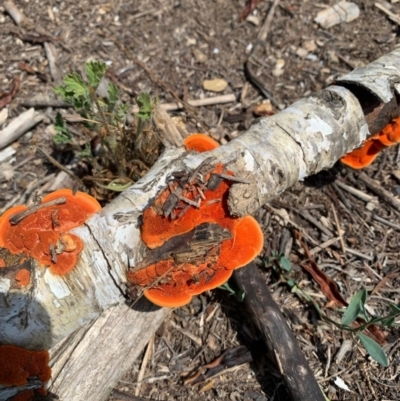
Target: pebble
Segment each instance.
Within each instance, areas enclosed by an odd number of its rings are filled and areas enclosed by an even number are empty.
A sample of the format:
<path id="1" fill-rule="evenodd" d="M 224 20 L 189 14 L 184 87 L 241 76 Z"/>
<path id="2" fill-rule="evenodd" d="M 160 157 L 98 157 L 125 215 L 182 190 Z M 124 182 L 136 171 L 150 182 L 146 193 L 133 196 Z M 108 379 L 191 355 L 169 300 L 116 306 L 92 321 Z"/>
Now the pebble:
<path id="1" fill-rule="evenodd" d="M 202 52 L 198 49 L 193 47 L 192 52 L 196 62 L 202 64 L 200 63 L 205 63 L 208 59 L 207 55 Z"/>
<path id="2" fill-rule="evenodd" d="M 223 79 L 217 78 L 219 79 L 205 80 L 203 82 L 203 88 L 206 90 L 214 92 L 220 92 L 224 91 L 227 87 L 228 86 L 228 82 Z"/>

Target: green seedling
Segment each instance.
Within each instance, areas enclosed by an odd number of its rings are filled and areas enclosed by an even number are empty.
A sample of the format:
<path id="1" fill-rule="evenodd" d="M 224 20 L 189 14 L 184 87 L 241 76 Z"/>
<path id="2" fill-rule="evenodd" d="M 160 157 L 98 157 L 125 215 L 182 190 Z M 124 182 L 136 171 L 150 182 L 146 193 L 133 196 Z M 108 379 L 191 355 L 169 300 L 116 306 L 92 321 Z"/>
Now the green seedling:
<path id="1" fill-rule="evenodd" d="M 136 115 L 136 130 L 127 124 L 127 119 L 129 106 L 121 102 L 117 86 L 109 81 L 105 89 L 103 82 L 108 67 L 105 63 L 94 61 L 85 64 L 86 77 L 82 77 L 79 73 L 73 72 L 65 77 L 62 85 L 57 86 L 54 90 L 61 99 L 70 104 L 81 116 L 81 129 L 87 136 L 86 142 L 78 141 L 69 129 L 61 114 L 57 114 L 54 126 L 57 133 L 54 137 L 55 144 L 61 146 L 69 146 L 81 159 L 85 159 L 97 173 L 95 177 L 91 177 L 98 187 L 111 191 L 120 192 L 130 186 L 140 175 L 134 171 L 132 164 L 137 154 L 136 149 L 138 138 L 143 138 L 145 125 L 151 120 L 158 100 L 153 101 L 147 93 L 140 93 L 137 100 L 139 111 Z M 96 138 L 100 143 L 100 149 L 96 148 L 96 152 L 94 156 L 91 144 Z M 100 184 L 97 179 L 101 181 L 108 180 L 108 184 Z M 103 172 L 109 179 L 103 178 L 99 172 Z"/>
<path id="2" fill-rule="evenodd" d="M 227 291 L 232 295 L 236 296 L 237 300 L 241 302 L 243 301 L 245 296 L 245 292 L 242 290 L 236 290 L 231 287 L 228 280 L 228 282 L 227 282 L 220 286 L 218 288 L 222 290 Z"/>

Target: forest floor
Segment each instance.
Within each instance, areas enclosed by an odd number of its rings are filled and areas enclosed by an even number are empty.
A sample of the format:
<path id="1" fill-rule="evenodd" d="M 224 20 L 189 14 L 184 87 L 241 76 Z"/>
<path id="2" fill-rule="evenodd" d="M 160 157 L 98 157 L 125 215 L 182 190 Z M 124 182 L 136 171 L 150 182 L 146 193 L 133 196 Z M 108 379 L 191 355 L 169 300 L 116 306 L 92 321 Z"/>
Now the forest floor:
<path id="1" fill-rule="evenodd" d="M 26 27 L 18 27 L 0 5 L 0 94 L 7 92 L 16 77 L 20 79 L 20 88 L 5 112 L 0 110 L 0 123 L 4 126 L 23 112 L 28 100 L 37 99 L 37 110 L 45 116 L 37 126 L 0 153 L 0 212 L 15 204 L 27 203 L 35 194 L 43 195 L 53 188 L 58 171 L 50 162 L 31 150 L 34 143 L 51 153 L 62 165 L 68 165 L 76 155 L 54 146 L 54 120 L 57 112 L 72 113 L 71 109 L 44 106 L 48 97 L 55 99 L 53 88 L 65 74 L 83 70 L 86 61 L 101 60 L 109 65 L 109 74 L 120 89 L 123 101 L 133 106 L 138 93 L 147 92 L 165 102 L 173 102 L 171 94 L 159 86 L 115 44 L 120 42 L 183 99 L 202 99 L 218 95 L 202 88 L 204 80 L 220 78 L 228 84 L 221 94 L 234 94 L 233 102 L 196 108 L 198 119 L 208 127 L 211 136 L 223 144 L 244 132 L 257 117 L 254 112 L 265 99 L 245 74 L 244 66 L 273 2 L 262 0 L 245 21 L 239 20 L 246 2 L 242 0 L 127 0 L 103 1 L 15 0 L 15 5 L 30 19 Z M 257 261 L 273 294 L 323 390 L 330 400 L 398 400 L 400 392 L 400 342 L 398 328 L 386 328 L 387 341 L 383 347 L 389 357 L 390 366 L 385 369 L 369 358 L 364 349 L 349 333 L 320 320 L 314 307 L 292 292 L 288 284 L 291 280 L 330 316 L 339 320 L 339 312 L 329 309 L 328 301 L 318 284 L 299 266 L 304 260 L 303 249 L 294 236 L 293 227 L 306 235 L 317 266 L 337 284 L 342 295 L 347 301 L 363 287 L 368 291 L 368 312 L 383 317 L 391 304 L 399 304 L 400 260 L 400 213 L 368 189 L 358 177 L 360 172 L 346 167 L 339 162 L 332 168 L 297 184 L 277 199 L 259 210 L 256 216 L 264 230 L 265 246 Z M 280 374 L 264 356 L 258 333 L 242 302 L 229 292 L 218 289 L 194 298 L 189 305 L 173 310 L 148 346 L 145 366 L 140 358 L 119 383 L 116 389 L 133 395 L 156 400 L 256 400 L 289 400 Z M 393 50 L 399 42 L 399 26 L 370 1 L 355 0 L 361 13 L 355 20 L 324 29 L 313 21 L 319 12 L 337 1 L 297 1 L 281 0 L 276 8 L 266 40 L 258 47 L 252 70 L 264 86 L 273 96 L 272 112 L 277 112 L 299 99 L 324 88 L 338 77 Z M 253 351 L 253 361 L 226 369 L 214 377 L 194 386 L 183 383 L 185 375 L 212 361 L 225 351 L 241 344 Z M 362 171 L 395 196 L 400 196 L 400 147 L 393 147 L 383 152 L 372 165 Z M 292 270 L 283 274 L 271 268 L 271 261 L 278 252 L 291 261 Z M 171 112 L 189 133 L 200 129 L 183 110 Z M 400 2 L 381 3 L 393 13 L 400 15 Z M 343 380 L 349 392 L 334 384 L 337 377 Z M 142 365 L 144 377 L 137 381 Z"/>

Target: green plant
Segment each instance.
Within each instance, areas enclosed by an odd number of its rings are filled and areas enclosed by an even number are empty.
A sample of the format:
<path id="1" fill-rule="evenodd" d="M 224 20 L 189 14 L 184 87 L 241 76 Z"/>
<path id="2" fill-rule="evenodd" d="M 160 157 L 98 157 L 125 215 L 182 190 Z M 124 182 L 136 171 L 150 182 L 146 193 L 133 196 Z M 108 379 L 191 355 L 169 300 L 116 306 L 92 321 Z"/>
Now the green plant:
<path id="1" fill-rule="evenodd" d="M 218 288 L 222 290 L 227 291 L 232 295 L 236 296 L 237 299 L 241 302 L 243 301 L 245 296 L 245 292 L 242 290 L 236 290 L 231 287 L 228 280 L 228 282 L 227 282 L 220 286 Z"/>
<path id="2" fill-rule="evenodd" d="M 395 319 L 400 316 L 400 305 L 391 305 L 389 313 L 383 317 L 374 317 L 369 314 L 365 306 L 367 302 L 367 291 L 363 288 L 353 296 L 347 308 L 342 309 L 343 315 L 340 323 L 334 320 L 329 318 L 326 314 L 307 292 L 298 287 L 296 281 L 288 274 L 292 271 L 290 262 L 284 255 L 272 250 L 271 257 L 265 259 L 265 264 L 271 267 L 280 274 L 281 278 L 291 289 L 293 293 L 295 293 L 302 299 L 313 304 L 321 319 L 333 325 L 341 330 L 347 331 L 352 333 L 354 340 L 358 339 L 372 358 L 384 367 L 388 366 L 388 360 L 383 348 L 374 340 L 362 332 L 370 326 L 375 325 L 386 327 L 400 326 L 396 323 Z M 363 324 L 352 325 L 358 319 L 362 319 Z"/>
<path id="3" fill-rule="evenodd" d="M 143 136 L 146 123 L 151 120 L 157 101 L 153 101 L 147 93 L 141 93 L 137 100 L 139 111 L 134 118 L 134 126 L 129 126 L 127 119 L 129 106 L 121 102 L 117 86 L 110 82 L 102 84 L 107 68 L 105 63 L 94 61 L 85 64 L 86 79 L 76 72 L 71 73 L 64 78 L 63 83 L 54 89 L 55 93 L 72 106 L 81 115 L 80 129 L 86 136 L 86 140 L 78 140 L 70 131 L 61 114 L 57 114 L 54 126 L 57 132 L 54 138 L 55 145 L 67 146 L 88 162 L 92 170 L 92 177 L 86 177 L 86 181 L 94 182 L 98 188 L 114 191 L 120 191 L 124 190 L 140 177 L 137 166 L 147 168 L 147 164 L 136 160 L 138 144 L 137 139 Z M 92 146 L 99 142 L 99 146 Z M 95 153 L 92 148 L 96 148 Z"/>
<path id="4" fill-rule="evenodd" d="M 298 287 L 293 281 L 292 284 L 292 292 L 296 293 L 302 298 L 312 303 L 321 318 L 342 330 L 350 332 L 354 335 L 354 340 L 359 339 L 366 350 L 372 358 L 384 367 L 388 367 L 388 359 L 382 347 L 374 340 L 362 332 L 372 325 L 387 327 L 400 326 L 394 320 L 400 316 L 400 304 L 396 305 L 391 305 L 389 313 L 385 316 L 381 317 L 372 317 L 367 311 L 365 307 L 367 300 L 367 294 L 364 288 L 354 295 L 347 308 L 343 309 L 343 316 L 340 324 L 334 320 L 329 318 L 316 302 L 305 292 Z M 353 326 L 352 323 L 360 317 L 364 323 L 360 324 L 359 322 Z"/>
<path id="5" fill-rule="evenodd" d="M 275 271 L 279 271 L 281 268 L 283 271 L 290 272 L 292 269 L 291 264 L 288 258 L 283 254 L 281 254 L 276 251 L 272 250 L 271 255 L 270 257 L 266 257 L 265 261 L 266 265 L 270 265 Z"/>

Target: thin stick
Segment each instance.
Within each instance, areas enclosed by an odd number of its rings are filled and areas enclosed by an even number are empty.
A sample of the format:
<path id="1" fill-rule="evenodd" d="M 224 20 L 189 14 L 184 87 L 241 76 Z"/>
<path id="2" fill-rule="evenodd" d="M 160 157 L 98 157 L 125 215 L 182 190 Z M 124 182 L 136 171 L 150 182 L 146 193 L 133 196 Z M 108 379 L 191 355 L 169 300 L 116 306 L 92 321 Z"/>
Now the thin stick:
<path id="1" fill-rule="evenodd" d="M 343 253 L 346 254 L 346 250 L 342 234 L 342 230 L 341 230 L 337 214 L 333 204 L 331 206 L 334 217 L 335 223 L 340 241 L 341 246 L 342 250 Z"/>
<path id="2" fill-rule="evenodd" d="M 154 335 L 150 340 L 147 346 L 146 352 L 145 352 L 137 379 L 138 383 L 135 390 L 135 396 L 139 396 L 142 382 L 144 375 L 145 374 L 149 359 L 153 351 L 154 339 Z"/>
<path id="3" fill-rule="evenodd" d="M 272 22 L 274 18 L 275 11 L 280 1 L 281 0 L 274 0 L 269 11 L 267 16 L 258 34 L 257 41 L 260 42 L 265 42 L 268 36 Z"/>
<path id="4" fill-rule="evenodd" d="M 362 181 L 367 187 L 375 193 L 387 203 L 391 206 L 397 211 L 400 212 L 400 202 L 388 191 L 382 187 L 372 179 L 364 173 L 360 173 L 357 178 Z"/>
<path id="5" fill-rule="evenodd" d="M 400 25 L 400 17 L 395 14 L 389 10 L 381 4 L 377 2 L 373 4 L 375 5 L 374 6 L 380 10 L 387 15 L 389 19 L 399 25 Z"/>
<path id="6" fill-rule="evenodd" d="M 212 105 L 222 104 L 229 103 L 236 101 L 236 96 L 233 94 L 226 94 L 228 95 L 223 95 L 211 97 L 200 99 L 188 100 L 187 102 L 190 106 L 197 107 Z M 168 103 L 162 103 L 158 106 L 166 111 L 174 111 L 180 109 L 184 107 L 181 101 L 178 102 Z M 131 109 L 133 113 L 137 113 L 139 111 L 139 107 L 135 106 Z"/>
<path id="7" fill-rule="evenodd" d="M 233 176 L 228 174 L 223 174 L 223 173 L 218 175 L 225 180 L 228 180 L 234 182 L 242 183 L 246 184 L 250 184 L 250 181 L 242 178 Z"/>
<path id="8" fill-rule="evenodd" d="M 83 181 L 71 171 L 70 170 L 66 168 L 51 156 L 46 152 L 39 147 L 37 146 L 35 146 L 38 151 L 50 161 L 53 165 L 57 167 L 64 172 L 69 175 L 76 180 L 84 187 L 85 187 L 85 185 Z"/>
<path id="9" fill-rule="evenodd" d="M 57 205 L 65 204 L 67 201 L 66 197 L 61 197 L 51 201 L 39 204 L 40 205 L 35 205 L 20 213 L 14 214 L 10 217 L 9 221 L 11 225 L 16 225 L 22 221 L 25 218 L 41 209 L 52 206 Z"/>
<path id="10" fill-rule="evenodd" d="M 13 2 L 14 1 L 7 1 L 3 4 L 4 8 L 10 16 L 18 26 L 25 21 L 27 21 L 26 17 L 21 10 L 19 10 Z"/>
<path id="11" fill-rule="evenodd" d="M 350 193 L 365 202 L 367 202 L 376 201 L 376 197 L 370 195 L 363 192 L 359 190 L 340 181 L 336 180 L 335 184 L 342 189 Z"/>

